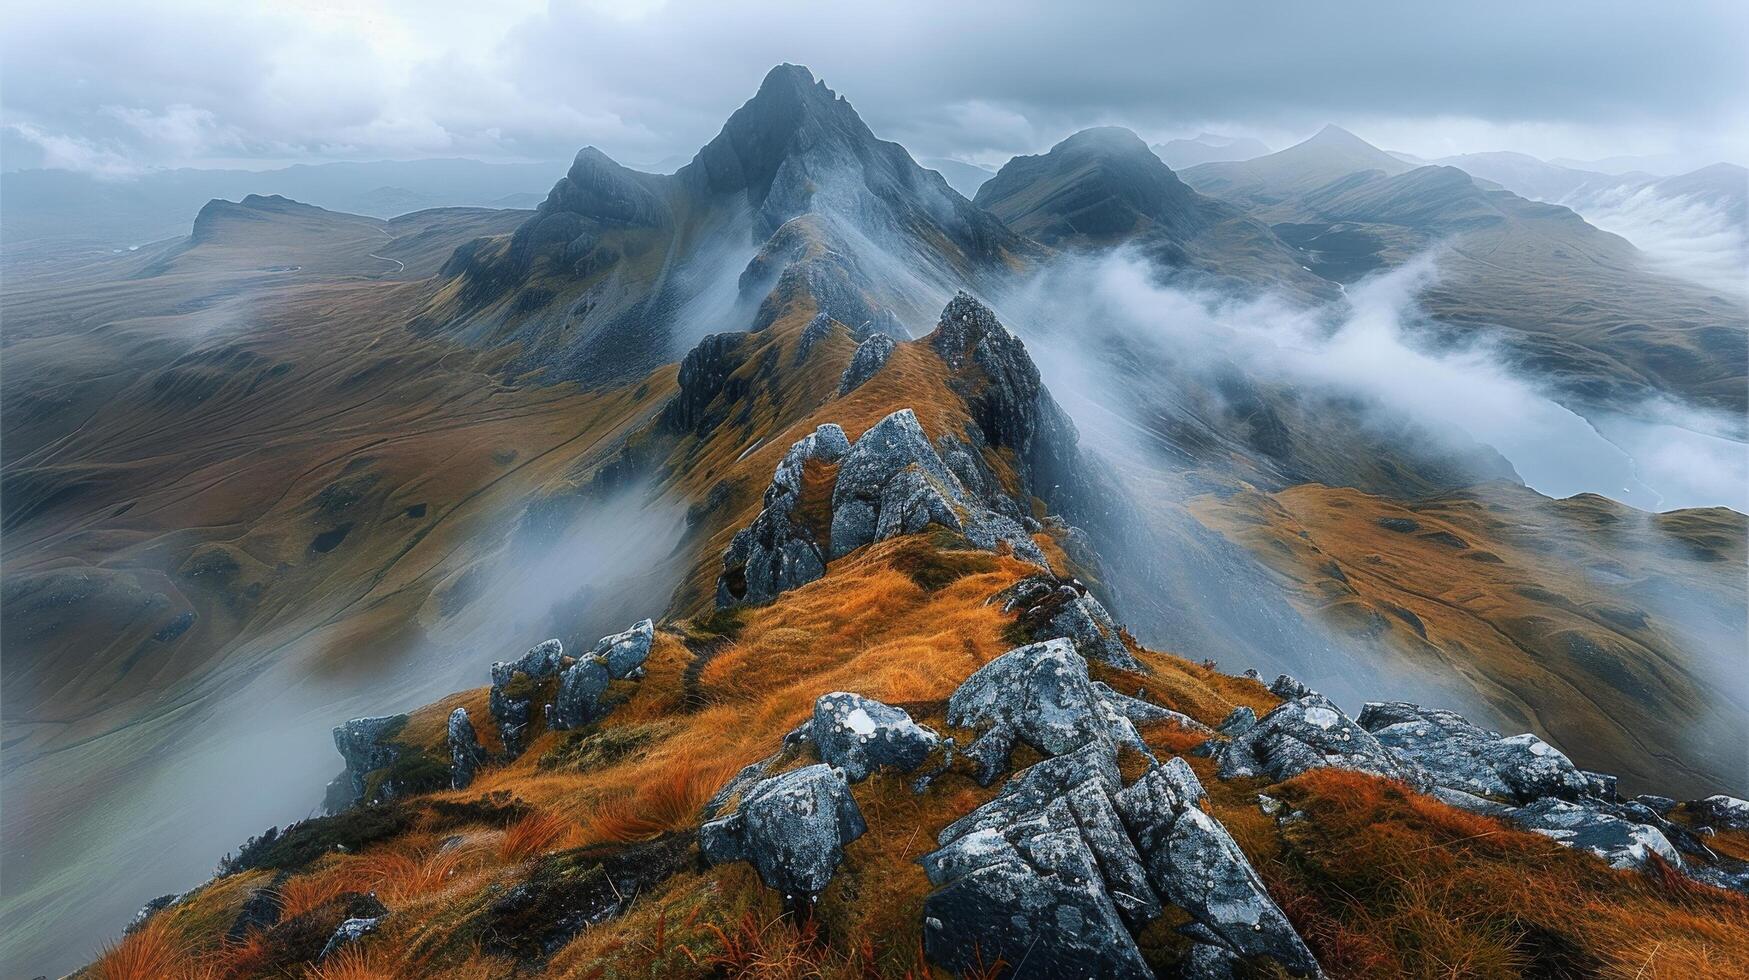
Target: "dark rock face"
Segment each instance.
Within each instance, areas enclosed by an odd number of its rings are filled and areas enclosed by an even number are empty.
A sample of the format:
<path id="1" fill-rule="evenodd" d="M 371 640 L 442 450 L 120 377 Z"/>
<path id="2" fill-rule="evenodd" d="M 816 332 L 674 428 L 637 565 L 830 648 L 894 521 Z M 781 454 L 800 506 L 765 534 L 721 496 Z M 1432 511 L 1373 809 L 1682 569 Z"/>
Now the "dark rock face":
<path id="1" fill-rule="evenodd" d="M 349 791 L 343 803 L 349 805 L 364 798 L 367 788 L 367 776 L 394 763 L 402 749 L 388 740 L 406 726 L 408 715 L 370 717 L 351 720 L 333 730 L 334 742 L 346 765 L 342 778 Z"/>
<path id="2" fill-rule="evenodd" d="M 876 333 L 860 343 L 840 378 L 837 393 L 841 397 L 850 393 L 870 379 L 884 367 L 896 348 L 896 342 L 888 335 Z"/>
<path id="3" fill-rule="evenodd" d="M 489 709 L 498 725 L 506 756 L 513 759 L 521 753 L 528 726 L 532 719 L 534 697 L 532 692 L 514 689 L 512 685 L 520 675 L 523 684 L 537 684 L 559 674 L 563 655 L 562 643 L 557 639 L 549 639 L 532 648 L 514 662 L 494 662 L 491 672 L 493 682 L 489 697 Z"/>
<path id="4" fill-rule="evenodd" d="M 852 693 L 835 692 L 818 697 L 806 730 L 823 763 L 843 771 L 850 783 L 860 782 L 877 769 L 885 767 L 908 773 L 922 765 L 942 741 L 935 732 L 914 722 L 906 711 Z"/>
<path id="5" fill-rule="evenodd" d="M 1118 627 L 1102 604 L 1078 580 L 1036 576 L 1021 581 L 1000 594 L 1006 612 L 1019 611 L 1019 620 L 1030 632 L 1035 641 L 1060 638 L 1069 639 L 1083 657 L 1111 666 L 1138 671 L 1141 666 L 1125 646 L 1119 634 Z"/>
<path id="6" fill-rule="evenodd" d="M 844 773 L 822 763 L 761 780 L 751 788 L 734 813 L 702 825 L 699 845 L 706 860 L 713 864 L 745 860 L 756 869 L 764 883 L 782 894 L 786 909 L 807 915 L 843 859 L 843 848 L 866 832 L 866 824 L 848 788 Z"/>
<path id="7" fill-rule="evenodd" d="M 975 671 L 955 692 L 948 704 L 948 724 L 982 732 L 963 752 L 977 763 L 979 781 L 986 786 L 1007 768 L 1014 746 L 1023 742 L 1046 756 L 1058 756 L 1089 745 L 1113 759 L 1119 746 L 1127 746 L 1145 755 L 1150 754 L 1129 718 L 1101 697 L 1088 677 L 1086 662 L 1066 639 L 1057 639 L 1013 649 Z"/>
<path id="8" fill-rule="evenodd" d="M 1036 366 L 1022 343 L 1002 325 L 993 312 L 963 291 L 947 305 L 929 342 L 957 376 L 956 385 L 972 410 L 973 419 L 989 446 L 1010 449 L 1017 457 L 1024 490 L 1076 518 L 1065 497 L 1081 493 L 1086 481 L 1085 466 L 1078 449 L 1078 432 L 1045 388 Z M 976 367 L 977 379 L 965 378 L 966 368 Z"/>
<path id="9" fill-rule="evenodd" d="M 1400 780 L 1425 793 L 1433 782 L 1419 767 L 1388 750 L 1373 735 L 1349 719 L 1336 704 L 1320 694 L 1309 693 L 1280 705 L 1216 750 L 1222 779 L 1266 775 L 1279 782 L 1313 769 L 1328 766 L 1351 769 Z"/>
<path id="10" fill-rule="evenodd" d="M 447 744 L 450 755 L 451 789 L 462 789 L 470 784 L 485 761 L 485 752 L 470 721 L 466 708 L 458 707 L 450 714 L 447 724 Z"/>
<path id="11" fill-rule="evenodd" d="M 821 577 L 825 570 L 824 542 L 819 540 L 815 529 L 798 524 L 793 515 L 801 500 L 805 467 L 811 461 L 836 464 L 851 448 L 841 427 L 827 423 L 792 445 L 780 462 L 764 495 L 764 507 L 752 523 L 734 536 L 724 558 L 724 570 L 718 581 L 717 600 L 719 606 L 768 602 L 781 593 Z"/>
<path id="12" fill-rule="evenodd" d="M 1454 712 L 1425 708 L 1405 702 L 1371 702 L 1364 706 L 1358 722 L 1388 748 L 1427 771 L 1438 785 L 1477 795 L 1523 803 L 1543 797 L 1578 798 L 1590 792 L 1589 779 L 1563 754 L 1531 733 L 1503 739 L 1498 733 L 1478 728 Z"/>
<path id="13" fill-rule="evenodd" d="M 731 332 L 709 335 L 699 342 L 682 360 L 678 378 L 679 390 L 664 409 L 663 422 L 670 431 L 681 434 L 692 433 L 705 436 L 721 422 L 721 416 L 709 411 L 720 395 L 732 400 L 744 394 L 730 377 L 745 363 L 745 333 Z"/>

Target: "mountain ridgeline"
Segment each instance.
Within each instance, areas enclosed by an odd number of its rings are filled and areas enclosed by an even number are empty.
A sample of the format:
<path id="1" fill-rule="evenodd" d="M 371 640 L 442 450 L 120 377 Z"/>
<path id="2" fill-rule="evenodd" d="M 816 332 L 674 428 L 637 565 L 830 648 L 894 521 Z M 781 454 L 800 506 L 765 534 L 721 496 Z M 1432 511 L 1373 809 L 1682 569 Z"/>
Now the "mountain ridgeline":
<path id="1" fill-rule="evenodd" d="M 121 254 L 24 263 L 7 291 L 5 720 L 22 897 L 0 907 L 6 934 L 72 962 L 68 942 L 161 891 L 85 976 L 829 976 L 1575 976 L 1749 972 L 1749 763 L 1741 743 L 1749 686 L 1731 655 L 1748 624 L 1746 518 L 1723 506 L 1650 514 L 1597 495 L 1545 498 L 1457 419 L 1394 415 L 1376 397 L 1269 367 L 1319 348 L 1268 350 L 1233 320 L 1281 314 L 1317 334 L 1363 307 L 1371 278 L 1435 253 L 1410 343 L 1433 353 L 1485 336 L 1566 411 L 1630 415 L 1654 398 L 1742 415 L 1746 324 L 1733 301 L 1658 271 L 1627 241 L 1454 165 L 1412 165 L 1334 126 L 1283 152 L 1211 136 L 1154 151 L 1127 129 L 1092 128 L 989 174 L 927 170 L 803 67 L 780 64 L 685 166 L 651 175 L 585 147 L 533 212 L 446 207 L 381 221 L 258 194 L 201 208 L 189 237 Z M 297 760 L 247 808 L 148 799 L 143 784 L 232 788 L 266 741 L 308 745 L 322 757 Z M 254 835 L 202 885 L 208 842 Z M 201 837 L 164 858 L 153 835 L 174 822 Z M 1128 327 L 1124 304 L 1161 308 L 1156 335 Z M 256 833 L 310 807 L 337 766 L 321 815 Z M 1114 268 L 1134 295 L 1102 295 Z"/>
<path id="2" fill-rule="evenodd" d="M 627 379 L 675 357 L 708 329 L 768 325 L 783 304 L 804 293 L 819 310 L 863 333 L 894 322 L 920 325 L 961 285 L 993 284 L 1011 263 L 1036 253 L 1036 247 L 950 189 L 940 175 L 917 165 L 901 145 L 876 139 L 849 104 L 799 66 L 774 68 L 756 94 L 688 164 L 669 177 L 624 169 L 593 148 L 586 148 L 529 221 L 509 238 L 470 243 L 445 270 L 456 280 L 419 319 L 419 327 L 477 342 L 522 344 L 519 364 L 593 384 Z"/>

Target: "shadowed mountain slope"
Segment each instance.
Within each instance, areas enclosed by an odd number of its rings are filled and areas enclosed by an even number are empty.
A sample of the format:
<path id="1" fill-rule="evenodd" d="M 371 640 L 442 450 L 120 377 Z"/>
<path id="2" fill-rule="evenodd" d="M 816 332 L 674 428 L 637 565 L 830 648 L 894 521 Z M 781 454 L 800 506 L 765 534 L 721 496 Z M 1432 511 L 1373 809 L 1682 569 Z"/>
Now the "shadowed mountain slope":
<path id="1" fill-rule="evenodd" d="M 876 139 L 848 103 L 797 65 L 774 68 L 756 93 L 690 163 L 671 176 L 647 175 L 621 167 L 593 148 L 583 150 L 533 218 L 508 238 L 480 240 L 462 249 L 445 271 L 452 279 L 416 325 L 478 345 L 521 344 L 518 363 L 590 383 L 623 379 L 680 354 L 702 335 L 701 330 L 762 327 L 789 297 L 806 294 L 817 309 L 862 332 L 892 321 L 920 327 L 959 285 L 991 282 L 1036 248 L 952 190 L 939 174 L 919 167 L 901 146 Z"/>
<path id="2" fill-rule="evenodd" d="M 1014 158 L 981 187 L 975 202 L 1021 233 L 1056 248 L 1108 247 L 1120 243 L 1133 244 L 1162 269 L 1190 270 L 1233 284 L 1273 287 L 1310 296 L 1334 296 L 1334 288 L 1302 268 L 1299 255 L 1264 226 L 1231 205 L 1201 195 L 1184 184 L 1132 131 L 1109 127 L 1082 131 L 1061 142 L 1045 155 Z"/>

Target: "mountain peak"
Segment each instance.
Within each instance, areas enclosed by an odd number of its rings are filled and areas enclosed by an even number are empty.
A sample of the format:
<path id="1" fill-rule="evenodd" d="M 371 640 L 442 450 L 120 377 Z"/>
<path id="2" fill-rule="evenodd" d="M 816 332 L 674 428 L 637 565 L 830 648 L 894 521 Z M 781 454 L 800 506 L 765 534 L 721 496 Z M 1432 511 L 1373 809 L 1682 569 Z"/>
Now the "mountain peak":
<path id="1" fill-rule="evenodd" d="M 1082 130 L 1059 142 L 1050 152 L 1069 151 L 1080 149 L 1096 149 L 1106 152 L 1115 152 L 1152 154 L 1147 145 L 1136 133 L 1126 128 L 1117 126 L 1102 126 Z"/>
<path id="2" fill-rule="evenodd" d="M 1327 124 L 1304 143 L 1307 145 L 1371 150 L 1377 152 L 1383 152 L 1376 147 L 1349 131 L 1334 124 Z"/>
<path id="3" fill-rule="evenodd" d="M 785 94 L 807 94 L 816 89 L 830 96 L 831 92 L 823 83 L 817 80 L 806 66 L 783 63 L 772 68 L 762 81 L 753 101 L 769 97 L 778 97 Z"/>

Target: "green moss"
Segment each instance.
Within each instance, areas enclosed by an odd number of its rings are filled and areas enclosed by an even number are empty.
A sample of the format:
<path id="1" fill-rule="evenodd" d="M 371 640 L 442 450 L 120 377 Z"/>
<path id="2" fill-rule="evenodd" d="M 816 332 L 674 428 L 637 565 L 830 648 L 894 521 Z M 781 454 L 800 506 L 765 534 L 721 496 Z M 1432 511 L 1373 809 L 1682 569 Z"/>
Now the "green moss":
<path id="1" fill-rule="evenodd" d="M 566 734 L 559 739 L 558 743 L 538 760 L 538 767 L 544 770 L 566 769 L 585 772 L 601 769 L 617 764 L 650 743 L 661 726 L 639 725 L 618 727 L 604 730 L 586 729 Z"/>

